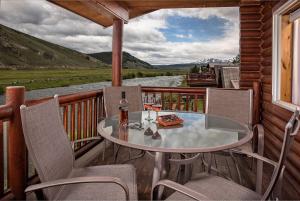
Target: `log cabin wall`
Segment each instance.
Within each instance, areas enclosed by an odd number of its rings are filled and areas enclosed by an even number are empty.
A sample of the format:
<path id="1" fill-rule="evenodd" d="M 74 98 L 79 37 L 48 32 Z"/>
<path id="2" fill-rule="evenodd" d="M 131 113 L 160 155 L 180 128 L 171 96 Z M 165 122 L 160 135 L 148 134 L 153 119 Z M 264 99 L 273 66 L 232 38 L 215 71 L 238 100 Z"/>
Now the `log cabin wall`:
<path id="1" fill-rule="evenodd" d="M 291 112 L 276 105 L 272 104 L 272 30 L 273 26 L 272 15 L 272 10 L 283 4 L 287 0 L 282 0 L 278 1 L 265 1 L 253 3 L 246 1 L 241 1 L 240 12 L 241 33 L 240 44 L 241 63 L 240 84 L 241 88 L 250 88 L 253 81 L 260 80 L 262 85 L 261 116 L 261 122 L 264 126 L 265 132 L 265 155 L 273 160 L 277 160 L 281 149 L 285 126 L 292 114 Z M 290 152 L 286 165 L 287 166 L 284 177 L 282 196 L 283 199 L 300 199 L 300 135 L 298 135 L 295 140 Z M 266 166 L 264 169 L 266 178 L 264 184 L 265 188 L 268 184 L 268 177 L 270 177 L 272 172 Z"/>
<path id="2" fill-rule="evenodd" d="M 241 62 L 240 71 L 240 88 L 252 88 L 252 83 L 255 81 L 260 81 L 261 77 L 261 64 L 260 66 L 261 58 L 261 50 L 260 52 L 262 42 L 261 37 L 261 30 L 262 22 L 261 24 L 262 14 L 261 12 L 262 8 L 260 1 L 246 0 L 242 0 L 240 4 L 240 58 Z"/>
<path id="3" fill-rule="evenodd" d="M 265 130 L 265 153 L 267 157 L 277 160 L 281 149 L 282 142 L 285 126 L 292 114 L 291 112 L 276 105 L 272 104 L 272 30 L 273 26 L 272 15 L 272 10 L 283 4 L 287 0 L 282 0 L 279 2 L 264 2 L 262 5 L 262 43 L 261 56 L 262 54 L 261 68 L 263 96 L 262 105 L 262 120 Z M 288 199 L 300 199 L 300 136 L 298 135 L 295 140 L 290 152 L 287 162 L 283 187 L 283 198 Z"/>

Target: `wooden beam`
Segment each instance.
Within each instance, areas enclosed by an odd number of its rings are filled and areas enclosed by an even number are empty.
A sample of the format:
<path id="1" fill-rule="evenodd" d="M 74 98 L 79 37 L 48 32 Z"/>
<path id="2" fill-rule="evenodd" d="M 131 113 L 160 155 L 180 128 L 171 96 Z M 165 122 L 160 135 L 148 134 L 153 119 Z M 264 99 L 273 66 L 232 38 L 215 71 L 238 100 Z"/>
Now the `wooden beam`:
<path id="1" fill-rule="evenodd" d="M 71 0 L 73 1 L 65 0 L 47 0 L 72 12 L 77 14 L 92 21 L 105 27 L 111 26 L 113 24 L 113 20 L 116 19 L 121 19 L 125 22 L 128 22 L 129 18 L 129 12 L 127 8 L 119 3 L 113 1 L 91 0 Z"/>
<path id="2" fill-rule="evenodd" d="M 124 21 L 120 19 L 115 19 L 113 22 L 113 29 L 112 48 L 112 86 L 121 86 L 122 84 L 122 45 L 123 29 Z"/>
<path id="3" fill-rule="evenodd" d="M 102 6 L 102 8 L 109 12 L 110 13 L 118 19 L 122 19 L 123 21 L 127 23 L 129 19 L 129 15 L 128 8 L 126 8 L 118 3 L 114 1 L 108 1 L 96 0 L 97 3 Z"/>

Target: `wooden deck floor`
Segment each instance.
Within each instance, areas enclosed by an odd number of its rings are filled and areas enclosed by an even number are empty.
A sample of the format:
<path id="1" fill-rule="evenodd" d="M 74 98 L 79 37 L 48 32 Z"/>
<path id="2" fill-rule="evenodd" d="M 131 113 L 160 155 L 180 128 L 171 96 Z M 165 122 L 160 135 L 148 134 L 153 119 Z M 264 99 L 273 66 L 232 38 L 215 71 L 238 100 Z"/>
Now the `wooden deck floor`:
<path id="1" fill-rule="evenodd" d="M 153 170 L 154 166 L 154 159 L 150 155 L 146 154 L 143 157 L 126 163 L 134 164 L 137 170 L 137 174 L 138 192 L 139 200 L 149 200 L 151 191 L 152 179 Z M 236 169 L 232 160 L 230 157 L 218 154 L 213 156 L 213 165 L 223 172 L 234 181 L 239 183 Z M 250 168 L 251 162 L 248 158 L 244 156 L 245 157 L 237 157 L 238 164 L 243 168 L 241 168 L 242 181 L 242 185 L 246 186 L 254 190 L 255 178 L 255 170 Z M 113 164 L 113 150 L 112 146 L 107 149 L 104 162 L 101 158 L 93 162 L 93 165 Z M 117 163 L 120 163 L 125 160 L 129 159 L 129 149 L 122 147 L 119 153 Z M 205 171 L 201 160 L 199 159 L 193 164 L 192 169 L 192 175 Z M 173 165 L 170 170 L 169 179 L 170 179 L 175 181 L 177 175 L 176 173 L 177 167 Z M 136 155 L 141 152 L 137 150 L 132 150 L 132 156 Z M 172 157 L 178 158 L 180 156 L 177 154 L 173 154 Z M 208 160 L 208 153 L 203 156 Z M 168 191 L 165 192 L 168 194 Z"/>

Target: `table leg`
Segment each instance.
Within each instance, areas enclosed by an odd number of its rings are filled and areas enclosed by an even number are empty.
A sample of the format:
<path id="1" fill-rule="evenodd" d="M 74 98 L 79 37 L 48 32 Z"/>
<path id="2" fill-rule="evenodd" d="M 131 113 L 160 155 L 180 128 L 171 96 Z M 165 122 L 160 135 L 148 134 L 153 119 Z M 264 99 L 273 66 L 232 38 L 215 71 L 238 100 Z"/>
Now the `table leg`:
<path id="1" fill-rule="evenodd" d="M 169 154 L 158 152 L 156 152 L 155 157 L 155 164 L 153 174 L 152 187 L 160 180 L 165 178 L 168 176 L 169 168 Z M 153 197 L 159 200 L 161 200 L 161 198 L 163 191 L 163 187 L 159 187 L 158 192 L 157 190 L 156 195 L 153 195 Z"/>

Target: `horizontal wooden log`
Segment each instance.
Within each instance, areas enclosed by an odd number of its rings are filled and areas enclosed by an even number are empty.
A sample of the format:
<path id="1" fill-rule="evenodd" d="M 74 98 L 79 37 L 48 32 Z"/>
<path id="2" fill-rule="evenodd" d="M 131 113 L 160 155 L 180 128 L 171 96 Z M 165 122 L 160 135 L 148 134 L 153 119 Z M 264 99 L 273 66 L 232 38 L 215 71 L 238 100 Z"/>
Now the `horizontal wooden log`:
<path id="1" fill-rule="evenodd" d="M 263 97 L 262 95 L 263 99 L 263 101 L 271 102 L 272 100 L 272 95 L 267 93 L 263 93 Z"/>
<path id="2" fill-rule="evenodd" d="M 288 179 L 288 182 L 294 185 L 288 186 L 288 188 L 283 188 L 283 191 L 289 190 L 287 191 L 290 192 L 292 187 L 293 189 L 292 193 L 293 192 L 298 192 L 299 190 L 300 189 L 296 187 L 300 185 L 294 177 L 296 177 L 290 173 L 291 172 L 285 171 L 284 178 L 284 181 L 286 181 L 285 179 Z M 278 150 L 274 150 L 272 146 L 273 145 L 266 144 L 265 148 L 266 156 L 271 159 L 273 160 L 277 160 L 275 156 L 280 154 L 279 153 Z M 296 195 L 294 195 L 289 194 L 285 196 L 289 196 L 287 198 L 292 198 Z M 267 173 L 265 172 L 265 174 L 269 174 Z"/>
<path id="3" fill-rule="evenodd" d="M 263 58 L 266 57 L 272 57 L 272 47 L 270 46 L 271 47 L 264 48 L 262 49 L 261 54 Z"/>
<path id="4" fill-rule="evenodd" d="M 272 47 L 272 38 L 268 38 L 264 40 L 262 40 L 261 48 L 262 47 L 264 49 L 270 47 Z"/>
<path id="5" fill-rule="evenodd" d="M 261 26 L 261 25 L 260 21 L 240 21 L 240 28 L 242 31 L 249 30 L 260 30 Z"/>
<path id="6" fill-rule="evenodd" d="M 240 13 L 243 14 L 256 14 L 260 12 L 261 8 L 258 6 L 249 6 L 241 5 L 240 8 Z"/>
<path id="7" fill-rule="evenodd" d="M 254 47 L 242 48 L 240 51 L 241 54 L 246 54 L 251 55 L 255 54 L 253 55 L 259 55 L 261 50 L 262 49 L 258 46 L 259 47 Z"/>
<path id="8" fill-rule="evenodd" d="M 252 63 L 260 62 L 261 60 L 261 56 L 259 55 L 247 55 L 241 54 L 240 58 L 241 62 L 254 62 Z"/>
<path id="9" fill-rule="evenodd" d="M 103 94 L 102 90 L 95 90 L 97 91 L 84 92 L 67 95 L 59 96 L 59 101 L 61 105 L 73 102 L 76 102 L 81 100 L 88 99 L 94 97 L 102 96 Z M 31 105 L 37 104 L 48 100 L 54 97 L 48 97 L 46 98 L 38 99 L 34 100 L 30 100 L 26 101 L 26 105 L 30 106 Z"/>
<path id="10" fill-rule="evenodd" d="M 1 105 L 0 108 L 0 120 L 6 120 L 12 117 L 13 113 L 13 108 L 9 105 Z"/>
<path id="11" fill-rule="evenodd" d="M 262 70 L 262 74 L 267 75 L 271 75 L 272 73 L 272 68 L 266 67 L 268 68 L 264 67 Z"/>
<path id="12" fill-rule="evenodd" d="M 261 14 L 257 13 L 249 13 L 251 14 L 247 13 L 249 14 L 245 13 L 246 14 L 242 13 L 240 15 L 240 21 L 257 21 L 261 20 L 262 17 Z"/>
<path id="13" fill-rule="evenodd" d="M 241 40 L 244 38 L 256 38 L 260 39 L 261 33 L 261 31 L 259 30 L 244 30 L 246 31 L 241 30 L 240 34 Z"/>
<path id="14" fill-rule="evenodd" d="M 255 72 L 259 72 L 261 68 L 258 64 L 258 66 L 251 65 L 253 66 L 248 65 L 250 66 L 245 65 L 247 66 L 242 66 L 240 67 L 240 71 Z"/>
<path id="15" fill-rule="evenodd" d="M 266 118 L 263 123 L 263 124 L 265 128 L 266 129 L 272 133 L 276 138 L 282 142 L 283 140 L 284 132 L 286 132 L 282 130 L 272 124 L 272 122 L 269 122 Z M 291 150 L 293 153 L 298 155 L 299 158 L 300 156 L 300 144 L 299 140 L 294 140 L 294 142 L 292 146 L 291 145 Z"/>
<path id="16" fill-rule="evenodd" d="M 287 158 L 286 163 L 286 170 L 292 174 L 294 176 L 298 183 L 300 183 L 300 173 L 298 170 L 299 167 L 300 169 L 300 166 L 297 165 L 298 162 L 296 161 L 300 161 L 300 158 L 295 156 L 292 152 L 290 152 Z M 266 129 L 265 132 L 265 136 L 266 144 L 271 144 L 274 146 L 271 148 L 269 146 L 269 149 L 272 149 L 276 154 L 277 159 L 279 155 L 281 149 L 282 143 L 273 136 L 271 132 L 270 134 Z"/>
<path id="17" fill-rule="evenodd" d="M 263 75 L 262 81 L 266 84 L 272 84 L 272 77 L 268 75 Z"/>
<path id="18" fill-rule="evenodd" d="M 205 95 L 206 93 L 206 88 L 198 88 L 180 87 L 173 87 L 175 88 L 167 87 L 142 87 L 142 91 L 145 92 L 156 92 L 173 93 L 188 93 L 200 95 L 199 94 Z"/>
<path id="19" fill-rule="evenodd" d="M 255 79 L 259 80 L 260 78 L 260 74 L 259 72 L 255 73 L 250 72 L 252 73 L 246 72 L 240 72 L 240 79 L 243 80 L 251 79 Z"/>

